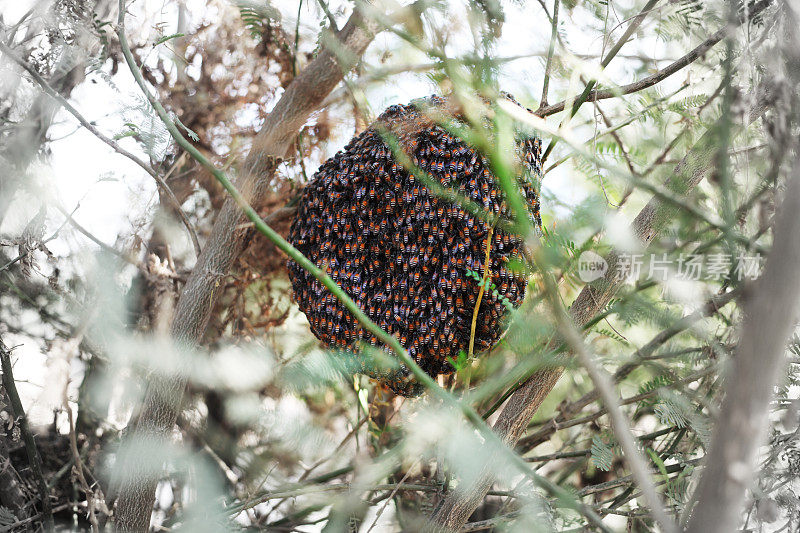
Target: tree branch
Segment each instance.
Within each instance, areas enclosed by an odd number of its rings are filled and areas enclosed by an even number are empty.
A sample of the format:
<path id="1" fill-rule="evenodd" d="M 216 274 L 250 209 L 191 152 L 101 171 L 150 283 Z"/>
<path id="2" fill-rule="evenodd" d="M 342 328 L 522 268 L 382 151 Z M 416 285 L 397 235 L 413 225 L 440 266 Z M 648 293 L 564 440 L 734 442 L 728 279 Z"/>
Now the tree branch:
<path id="1" fill-rule="evenodd" d="M 605 69 L 619 52 L 624 45 L 638 28 L 655 5 L 660 0 L 649 0 L 638 15 L 631 20 L 625 31 L 605 57 L 601 61 L 600 69 Z M 574 101 L 571 113 L 562 121 L 561 126 L 565 126 L 569 121 L 578 111 L 581 105 L 586 102 L 589 95 L 596 84 L 598 80 L 592 79 L 586 86 L 581 94 Z M 557 139 L 552 139 L 545 150 L 542 156 L 542 162 L 546 161 L 549 155 L 557 142 Z"/>
<path id="2" fill-rule="evenodd" d="M 621 405 L 610 376 L 596 364 L 588 352 L 583 339 L 575 326 L 563 310 L 555 284 L 549 287 L 551 306 L 556 314 L 559 330 L 577 358 L 586 369 L 599 394 L 602 398 L 608 412 L 614 434 L 623 451 L 623 457 L 629 468 L 633 477 L 643 494 L 652 514 L 663 532 L 672 533 L 677 531 L 674 521 L 667 515 L 661 499 L 655 489 L 647 463 L 636 444 L 628 422 L 621 409 Z"/>
<path id="3" fill-rule="evenodd" d="M 558 12 L 560 0 L 554 0 L 553 16 L 551 22 L 551 37 L 548 50 L 546 63 L 543 82 L 543 86 L 539 109 L 537 111 L 547 107 L 547 100 L 549 88 L 549 83 L 551 72 L 553 55 L 555 47 L 555 42 L 558 36 Z"/>
<path id="4" fill-rule="evenodd" d="M 338 50 L 327 47 L 294 79 L 268 117 L 264 126 L 256 138 L 243 166 L 237 186 L 244 200 L 258 206 L 266 194 L 274 171 L 289 149 L 298 131 L 364 52 L 379 28 L 378 24 L 367 20 L 356 10 L 336 37 Z M 229 196 L 217 218 L 210 237 L 185 285 L 178 302 L 171 330 L 172 337 L 180 343 L 189 346 L 194 345 L 203 335 L 218 293 L 214 290 L 220 280 L 228 273 L 248 242 L 252 229 L 240 227 L 247 221 L 237 200 Z M 185 386 L 185 377 L 169 379 L 154 377 L 149 384 L 135 432 L 138 439 L 155 443 L 164 438 L 174 425 Z M 121 462 L 116 468 L 130 468 L 119 492 L 117 515 L 117 529 L 121 531 L 141 531 L 147 529 L 154 499 L 156 480 L 146 472 L 137 471 L 135 464 Z M 122 27 L 124 12 L 122 8 L 119 21 Z"/>
<path id="5" fill-rule="evenodd" d="M 563 371 L 563 367 L 553 367 L 537 371 L 512 394 L 494 426 L 494 430 L 506 445 L 514 447 L 536 411 L 557 382 Z M 484 468 L 471 488 L 449 493 L 434 513 L 430 520 L 445 530 L 457 530 L 463 525 L 478 506 L 493 483 L 494 477 L 491 471 Z M 710 129 L 698 141 L 692 149 L 675 168 L 665 186 L 681 195 L 688 195 L 707 174 L 713 165 L 715 153 L 715 134 Z M 618 258 L 616 252 L 611 252 L 606 259 L 609 267 L 604 278 L 584 287 L 570 308 L 570 313 L 576 325 L 582 327 L 607 305 L 622 284 L 616 279 Z M 632 231 L 645 248 L 666 227 L 678 208 L 657 198 L 652 198 L 632 222 Z M 761 88 L 757 92 L 757 103 L 748 115 L 749 121 L 754 121 L 765 113 L 772 98 L 771 91 Z M 744 128 L 740 125 L 735 133 L 739 132 Z"/>
<path id="6" fill-rule="evenodd" d="M 697 504 L 688 525 L 687 532 L 725 532 L 736 530 L 746 490 L 752 481 L 758 448 L 764 439 L 769 422 L 769 403 L 774 394 L 773 388 L 785 363 L 784 352 L 786 342 L 792 331 L 800 306 L 800 245 L 797 238 L 800 232 L 800 159 L 797 157 L 776 226 L 772 253 L 768 256 L 763 275 L 751 288 L 743 306 L 743 313 L 746 318 L 741 328 L 740 339 L 733 361 L 732 375 L 726 386 L 726 393 L 713 439 L 708 454 L 707 468 L 697 489 Z"/>
<path id="7" fill-rule="evenodd" d="M 663 69 L 638 81 L 612 89 L 598 89 L 587 91 L 584 101 L 590 102 L 617 97 L 641 91 L 658 83 L 681 70 L 701 57 L 729 33 L 731 28 L 727 27 L 719 30 L 697 47 L 679 59 Z M 575 106 L 580 100 L 583 95 L 574 99 L 566 100 L 536 110 L 536 115 L 544 117 L 563 111 L 567 104 Z M 752 7 L 750 14 L 750 19 L 763 11 L 771 4 L 773 0 L 761 0 Z M 741 18 L 740 23 L 745 22 Z"/>
<path id="8" fill-rule="evenodd" d="M 786 364 L 785 353 L 786 342 L 795 326 L 800 308 L 800 241 L 800 217 L 796 216 L 800 209 L 800 156 L 796 155 L 788 178 L 783 200 L 775 219 L 773 244 L 762 275 L 751 287 L 747 287 L 742 310 L 744 317 L 730 375 L 725 386 L 725 395 L 707 457 L 706 469 L 692 499 L 697 501 L 688 522 L 687 532 L 724 532 L 738 529 L 740 515 L 746 492 L 751 485 L 758 462 L 758 450 L 765 439 L 769 424 L 770 403 L 781 371 Z M 798 35 L 794 31 L 784 46 L 788 87 L 795 87 L 799 77 L 796 67 L 800 59 Z M 786 0 L 787 28 L 797 27 L 800 16 L 800 1 Z M 792 92 L 794 99 L 787 107 L 797 109 L 796 93 Z M 773 165 L 779 167 L 782 154 L 778 154 Z"/>
<path id="9" fill-rule="evenodd" d="M 0 50 L 27 72 L 40 86 L 44 92 L 67 110 L 87 130 L 118 153 L 134 162 L 153 178 L 163 193 L 168 199 L 180 217 L 190 236 L 196 255 L 200 255 L 200 244 L 195 230 L 183 211 L 180 203 L 162 177 L 149 165 L 135 155 L 121 147 L 116 142 L 105 135 L 89 122 L 62 96 L 40 75 L 24 61 L 16 56 L 12 50 L 0 41 Z"/>
<path id="10" fill-rule="evenodd" d="M 42 504 L 42 511 L 44 526 L 47 531 L 53 531 L 52 509 L 49 496 L 50 492 L 43 476 L 41 457 L 37 448 L 34 437 L 30 429 L 26 415 L 15 384 L 9 350 L 0 338 L 0 365 L 2 369 L 2 382 L 11 403 L 12 409 L 24 441 L 30 467 L 36 482 Z"/>
<path id="11" fill-rule="evenodd" d="M 702 319 L 716 312 L 740 294 L 738 290 L 733 290 L 710 299 L 698 310 L 682 318 L 657 334 L 646 344 L 636 351 L 630 358 L 630 362 L 621 365 L 614 375 L 614 381 L 618 382 L 623 379 L 643 361 L 650 359 L 655 351 L 667 341 L 679 333 L 689 328 Z M 519 441 L 519 446 L 524 449 L 530 449 L 543 442 L 559 428 L 563 427 L 561 424 L 599 398 L 597 389 L 587 393 L 577 400 L 560 407 L 558 416 L 545 423 L 534 433 Z"/>

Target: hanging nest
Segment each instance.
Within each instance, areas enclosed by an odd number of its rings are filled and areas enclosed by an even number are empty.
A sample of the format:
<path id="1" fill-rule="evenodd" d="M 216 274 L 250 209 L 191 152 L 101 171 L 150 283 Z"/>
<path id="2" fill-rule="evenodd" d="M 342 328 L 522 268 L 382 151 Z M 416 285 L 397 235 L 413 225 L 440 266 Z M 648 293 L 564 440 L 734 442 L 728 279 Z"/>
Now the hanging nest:
<path id="1" fill-rule="evenodd" d="M 525 295 L 527 277 L 511 270 L 508 263 L 521 255 L 522 240 L 488 224 L 451 202 L 438 197 L 397 162 L 384 136 L 390 134 L 415 165 L 446 187 L 453 189 L 507 221 L 511 216 L 503 192 L 483 155 L 438 125 L 430 112 L 456 120 L 461 116 L 451 99 L 433 96 L 404 105 L 392 105 L 372 125 L 321 166 L 303 192 L 288 240 L 315 264 L 324 269 L 376 324 L 397 338 L 421 368 L 433 377 L 455 371 L 450 361 L 468 350 L 475 307 L 486 260 L 487 238 L 491 236 L 490 265 L 491 287 L 483 293 L 477 316 L 474 346 L 476 352 L 491 348 L 500 339 L 509 310 L 520 305 Z M 319 281 L 291 260 L 287 263 L 296 301 L 309 320 L 313 334 L 329 347 L 355 357 L 358 371 L 370 375 L 399 394 L 409 396 L 420 393 L 420 387 L 403 365 L 387 371 L 383 365 L 375 365 L 364 345 L 382 346 Z M 527 201 L 531 220 L 540 227 L 537 186 L 541 173 L 541 141 L 533 136 L 518 136 L 517 151 L 526 174 L 517 181 Z"/>

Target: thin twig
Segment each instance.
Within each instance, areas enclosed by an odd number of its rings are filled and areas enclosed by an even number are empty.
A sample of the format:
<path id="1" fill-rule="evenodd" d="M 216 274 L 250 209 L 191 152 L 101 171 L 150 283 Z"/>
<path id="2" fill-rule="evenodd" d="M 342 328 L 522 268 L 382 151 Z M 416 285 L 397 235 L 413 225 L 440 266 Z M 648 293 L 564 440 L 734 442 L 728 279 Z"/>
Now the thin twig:
<path id="1" fill-rule="evenodd" d="M 338 32 L 339 30 L 334 16 L 330 11 L 328 6 L 325 0 L 318 0 L 318 3 L 329 21 L 330 25 L 330 29 L 334 32 Z"/>
<path id="2" fill-rule="evenodd" d="M 43 517 L 45 513 L 37 513 L 37 514 L 19 521 L 13 523 L 6 526 L 0 527 L 0 533 L 8 533 L 14 531 L 19 531 L 20 527 L 31 523 Z M 51 508 L 53 513 L 65 510 L 71 507 L 74 503 L 64 503 Z"/>
<path id="3" fill-rule="evenodd" d="M 514 511 L 509 513 L 480 521 L 473 522 L 469 522 L 459 529 L 459 533 L 464 533 L 478 531 L 483 531 L 488 529 L 492 529 L 504 522 L 510 521 L 520 515 L 519 511 Z"/>
<path id="4" fill-rule="evenodd" d="M 653 7 L 659 0 L 648 0 L 648 2 L 641 11 L 630 23 L 621 37 L 602 60 L 600 65 L 601 69 L 606 68 L 628 40 L 639 27 Z M 586 102 L 598 80 L 591 80 L 586 86 L 584 90 L 574 101 L 570 114 L 562 120 L 562 126 L 566 126 L 569 121 L 578 111 L 581 105 Z M 542 162 L 545 162 L 558 140 L 554 139 L 548 145 L 541 158 Z M 547 116 L 543 114 L 539 116 Z"/>
<path id="5" fill-rule="evenodd" d="M 96 514 L 96 504 L 94 494 L 84 474 L 84 464 L 77 446 L 77 438 L 74 420 L 74 415 L 69 403 L 69 398 L 68 394 L 69 382 L 64 385 L 62 396 L 62 400 L 63 406 L 67 414 L 69 429 L 69 442 L 74 464 L 74 471 L 77 477 L 81 487 L 86 497 L 88 514 L 93 533 L 99 533 L 100 527 Z M 68 340 L 64 348 L 67 354 L 67 366 L 69 366 L 72 358 L 73 351 L 78 349 L 84 335 L 85 328 L 89 325 L 87 321 L 79 332 L 71 339 Z"/>
<path id="6" fill-rule="evenodd" d="M 597 89 L 587 92 L 584 102 L 593 101 L 617 97 L 637 92 L 655 85 L 694 62 L 725 37 L 732 28 L 726 27 L 719 30 L 694 49 L 673 63 L 657 72 L 638 81 L 612 89 Z M 568 104 L 576 105 L 580 97 L 562 101 L 537 111 L 537 115 L 544 117 L 563 111 Z M 771 5 L 772 0 L 760 0 L 753 8 L 751 12 L 756 15 Z"/>
<path id="7" fill-rule="evenodd" d="M 149 272 L 134 258 L 128 254 L 119 251 L 99 239 L 90 232 L 83 226 L 76 221 L 69 212 L 64 209 L 57 201 L 54 204 L 57 210 L 61 212 L 67 219 L 67 220 L 73 227 L 90 240 L 96 244 L 102 249 L 116 256 L 130 264 L 146 274 Z"/>
<path id="8" fill-rule="evenodd" d="M 657 334 L 648 342 L 629 357 L 629 361 L 621 365 L 614 374 L 614 382 L 618 383 L 633 371 L 642 362 L 653 359 L 655 351 L 673 337 L 693 326 L 702 319 L 712 315 L 721 309 L 741 293 L 738 289 L 723 294 L 715 296 L 706 301 L 702 307 L 694 312 L 685 316 Z M 593 390 L 575 401 L 560 407 L 560 413 L 558 417 L 553 419 L 550 427 L 554 427 L 565 421 L 567 417 L 575 414 L 594 401 L 599 397 L 598 391 Z M 544 438 L 540 434 L 537 439 Z"/>
<path id="9" fill-rule="evenodd" d="M 69 221 L 69 218 L 65 218 L 64 222 L 47 238 L 41 241 L 41 244 L 43 245 L 53 240 L 58 236 L 60 232 Z M 28 254 L 24 253 L 20 253 L 16 258 L 10 260 L 0 268 L 0 272 L 1 272 L 7 269 L 17 262 L 24 258 Z M 73 214 L 78 210 L 78 206 L 76 206 L 72 213 Z"/>
<path id="10" fill-rule="evenodd" d="M 388 505 L 400 489 L 400 487 L 408 478 L 420 460 L 418 459 L 407 471 L 402 478 L 398 484 L 398 486 L 391 491 L 383 504 L 376 514 L 373 522 L 369 528 L 366 533 L 370 533 L 374 529 L 383 513 Z"/>
<path id="11" fill-rule="evenodd" d="M 595 412 L 582 417 L 558 422 L 554 419 L 551 419 L 535 433 L 524 439 L 519 442 L 520 447 L 526 449 L 531 449 L 542 442 L 549 436 L 557 431 L 594 421 L 607 414 L 607 408 L 601 408 Z M 695 372 L 666 386 L 659 387 L 625 398 L 620 401 L 620 405 L 626 405 L 639 402 L 657 395 L 664 388 L 674 388 L 681 385 L 686 385 L 694 382 L 708 375 L 717 370 L 716 365 L 712 365 L 707 368 Z"/>
<path id="12" fill-rule="evenodd" d="M 532 463 L 544 463 L 556 460 L 583 457 L 589 457 L 592 453 L 592 449 L 584 449 L 567 452 L 558 452 L 550 454 L 537 456 L 525 457 L 525 460 Z M 636 440 L 641 442 L 653 440 L 658 437 L 679 430 L 676 426 L 666 428 L 646 434 L 636 436 Z"/>
<path id="13" fill-rule="evenodd" d="M 548 50 L 543 82 L 542 96 L 540 102 L 539 111 L 547 106 L 547 101 L 552 65 L 552 61 L 555 48 L 555 44 L 558 34 L 558 13 L 560 0 L 554 0 L 553 16 L 551 22 L 551 36 Z"/>
<path id="14" fill-rule="evenodd" d="M 617 440 L 622 447 L 624 460 L 628 465 L 650 508 L 650 512 L 665 533 L 672 533 L 677 531 L 676 525 L 666 512 L 661 499 L 655 489 L 646 461 L 639 450 L 633 437 L 630 425 L 622 412 L 619 400 L 610 376 L 597 366 L 587 350 L 584 342 L 573 322 L 568 318 L 557 295 L 557 291 L 550 276 L 544 275 L 551 282 L 546 284 L 547 291 L 553 292 L 550 297 L 551 307 L 556 315 L 559 330 L 577 358 L 586 369 L 605 405 Z"/>
<path id="15" fill-rule="evenodd" d="M 633 475 L 627 475 L 605 482 L 585 487 L 578 491 L 578 494 L 582 497 L 589 495 L 608 491 L 608 490 L 622 486 L 634 480 Z M 702 462 L 702 458 L 697 459 L 693 459 L 680 463 L 665 466 L 666 473 L 673 473 L 682 470 L 687 465 L 693 466 L 698 465 Z"/>
<path id="16" fill-rule="evenodd" d="M 629 154 L 621 138 L 617 132 L 618 128 L 613 126 L 611 121 L 599 105 L 595 100 L 595 108 L 598 112 L 607 128 L 606 132 L 611 136 L 619 147 L 627 166 L 632 175 L 639 175 L 632 162 Z M 599 132 L 594 138 L 595 140 L 600 136 Z"/>

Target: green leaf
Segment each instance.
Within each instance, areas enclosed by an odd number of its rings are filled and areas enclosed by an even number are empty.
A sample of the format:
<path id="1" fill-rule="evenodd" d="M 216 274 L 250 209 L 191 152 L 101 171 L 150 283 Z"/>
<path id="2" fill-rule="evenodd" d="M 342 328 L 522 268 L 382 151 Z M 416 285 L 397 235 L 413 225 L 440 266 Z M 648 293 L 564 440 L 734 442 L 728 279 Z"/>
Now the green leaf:
<path id="1" fill-rule="evenodd" d="M 600 435 L 595 435 L 592 440 L 591 453 L 591 462 L 599 469 L 605 471 L 610 471 L 613 463 L 614 456 L 612 447 L 609 443 L 605 442 Z"/>
<path id="2" fill-rule="evenodd" d="M 596 330 L 598 334 L 611 339 L 625 346 L 629 345 L 629 342 L 618 334 L 609 329 L 601 328 Z"/>
<path id="3" fill-rule="evenodd" d="M 665 480 L 668 480 L 669 476 L 664 463 L 662 459 L 657 455 L 655 451 L 648 447 L 646 450 L 648 454 L 651 458 L 661 474 L 663 475 Z"/>
<path id="4" fill-rule="evenodd" d="M 6 527 L 17 523 L 18 519 L 10 509 L 4 506 L 0 506 L 0 526 Z"/>
<path id="5" fill-rule="evenodd" d="M 468 361 L 468 354 L 464 350 L 460 350 L 456 358 L 448 357 L 447 360 L 453 367 L 457 372 L 463 369 L 467 365 Z"/>
<path id="6" fill-rule="evenodd" d="M 665 493 L 667 497 L 679 510 L 683 510 L 683 506 L 687 499 L 689 492 L 688 490 L 691 479 L 691 475 L 694 470 L 693 465 L 685 465 L 683 469 L 678 476 L 670 480 L 666 486 Z"/>
<path id="7" fill-rule="evenodd" d="M 682 406 L 671 398 L 662 396 L 658 401 L 654 407 L 654 414 L 663 424 L 680 428 L 684 428 L 689 425 L 687 415 Z"/>
<path id="8" fill-rule="evenodd" d="M 131 137 L 137 135 L 137 131 L 128 131 L 123 133 L 117 134 L 113 136 L 113 140 L 118 140 L 127 137 Z"/>
<path id="9" fill-rule="evenodd" d="M 157 46 L 165 42 L 176 38 L 182 37 L 186 34 L 180 33 L 176 33 L 171 35 L 165 36 L 161 38 L 156 41 L 155 46 Z"/>
<path id="10" fill-rule="evenodd" d="M 657 376 L 641 385 L 639 389 L 639 394 L 644 394 L 652 391 L 658 389 L 669 386 L 672 382 L 672 380 L 668 375 L 657 375 Z M 640 401 L 639 404 L 642 407 L 652 405 L 658 401 L 653 398 L 647 398 Z"/>
<path id="11" fill-rule="evenodd" d="M 175 116 L 174 119 L 177 125 L 179 125 L 187 134 L 190 138 L 192 140 L 196 142 L 199 141 L 199 136 L 193 131 L 186 126 Z"/>

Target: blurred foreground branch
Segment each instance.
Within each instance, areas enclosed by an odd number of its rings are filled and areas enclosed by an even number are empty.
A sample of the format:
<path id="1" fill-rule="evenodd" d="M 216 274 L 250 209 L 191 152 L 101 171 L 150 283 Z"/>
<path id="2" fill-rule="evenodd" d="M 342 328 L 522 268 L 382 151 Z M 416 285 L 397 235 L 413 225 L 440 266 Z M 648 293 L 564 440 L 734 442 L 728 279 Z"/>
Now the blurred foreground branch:
<path id="1" fill-rule="evenodd" d="M 562 367 L 540 369 L 512 394 L 494 426 L 495 430 L 506 445 L 514 447 L 527 427 L 530 420 L 559 379 L 563 371 Z M 479 505 L 494 481 L 493 473 L 486 470 L 477 476 L 478 481 L 468 489 L 450 492 L 433 514 L 431 528 L 435 531 L 446 531 L 459 529 Z M 677 195 L 686 196 L 702 181 L 713 167 L 716 153 L 716 134 L 712 128 L 704 134 L 676 167 L 664 185 Z M 592 284 L 584 287 L 570 308 L 572 319 L 579 328 L 589 323 L 598 312 L 602 311 L 623 283 L 618 277 L 618 254 L 612 251 L 606 259 L 609 266 L 605 276 Z M 675 215 L 679 208 L 654 197 L 640 212 L 632 223 L 631 233 L 636 236 L 643 247 L 647 247 Z M 772 92 L 763 86 L 756 90 L 756 104 L 746 116 L 749 123 L 765 114 L 772 99 Z M 744 125 L 739 125 L 734 134 L 742 131 Z"/>
<path id="2" fill-rule="evenodd" d="M 769 405 L 778 376 L 785 363 L 784 352 L 787 339 L 792 332 L 800 305 L 800 244 L 800 216 L 800 158 L 796 158 L 776 226 L 772 252 L 768 257 L 763 275 L 750 289 L 744 299 L 743 313 L 745 318 L 739 337 L 739 341 L 714 437 L 707 456 L 709 460 L 697 491 L 699 497 L 687 531 L 708 533 L 733 531 L 737 528 L 739 516 L 746 490 L 752 481 L 758 448 L 763 441 L 769 422 Z"/>
<path id="3" fill-rule="evenodd" d="M 352 67 L 371 42 L 379 26 L 364 18 L 357 9 L 336 37 L 336 51 L 329 45 L 296 77 L 277 103 L 257 137 L 244 163 L 237 185 L 244 199 L 257 207 L 265 197 L 273 173 L 291 146 L 299 129 Z M 246 246 L 252 229 L 239 229 L 247 220 L 238 202 L 232 197 L 228 197 L 214 225 L 212 233 L 184 287 L 179 298 L 171 330 L 172 337 L 182 345 L 193 346 L 204 332 L 218 294 L 214 290 Z M 153 377 L 149 385 L 134 434 L 138 440 L 157 445 L 174 426 L 186 383 L 186 377 L 177 376 L 171 379 Z M 157 480 L 151 474 L 124 471 L 117 507 L 117 529 L 121 531 L 142 531 L 148 528 Z M 136 465 L 121 461 L 117 468 L 135 469 Z"/>
<path id="4" fill-rule="evenodd" d="M 784 197 L 774 224 L 774 240 L 762 276 L 746 291 L 742 310 L 744 319 L 738 335 L 739 339 L 715 432 L 709 449 L 706 469 L 692 499 L 696 502 L 687 527 L 688 532 L 726 532 L 738 529 L 745 494 L 752 482 L 758 465 L 757 454 L 765 438 L 770 421 L 770 403 L 774 395 L 780 372 L 786 363 L 785 352 L 787 341 L 795 327 L 800 307 L 800 221 L 797 214 L 800 210 L 800 156 L 796 155 L 788 175 Z M 795 87 L 800 75 L 797 69 L 800 64 L 800 38 L 795 30 L 800 19 L 800 1 L 788 0 L 785 4 L 786 28 L 793 28 L 784 49 L 789 85 Z M 788 124 L 792 111 L 797 112 L 796 92 L 791 90 L 790 97 L 795 99 L 781 110 Z M 790 129 L 779 132 L 791 139 Z"/>
<path id="5" fill-rule="evenodd" d="M 187 230 L 196 254 L 200 255 L 200 246 L 196 231 L 184 212 L 179 201 L 162 177 L 149 165 L 136 155 L 121 147 L 117 142 L 100 132 L 98 128 L 84 118 L 82 114 L 54 89 L 48 84 L 46 80 L 2 42 L 0 42 L 0 50 L 30 75 L 46 94 L 67 110 L 79 123 L 96 137 L 116 152 L 132 161 L 153 178 L 160 189 L 172 205 Z"/>

